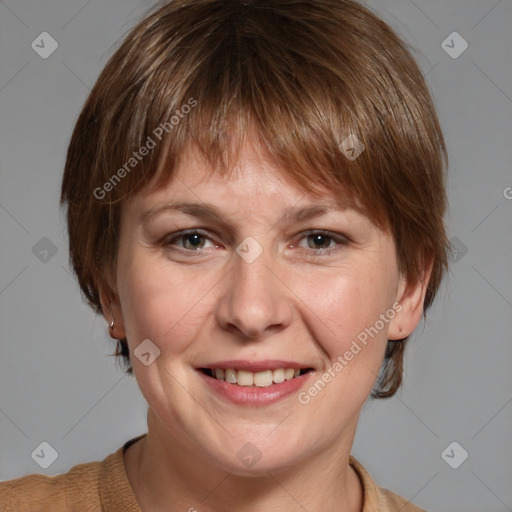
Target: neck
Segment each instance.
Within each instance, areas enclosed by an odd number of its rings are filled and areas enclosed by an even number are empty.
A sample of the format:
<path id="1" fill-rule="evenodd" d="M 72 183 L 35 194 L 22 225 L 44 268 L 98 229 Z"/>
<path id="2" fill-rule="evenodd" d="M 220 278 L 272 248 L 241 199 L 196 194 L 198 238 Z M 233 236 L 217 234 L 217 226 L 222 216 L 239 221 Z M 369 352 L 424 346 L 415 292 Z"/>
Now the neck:
<path id="1" fill-rule="evenodd" d="M 170 506 L 175 510 L 194 512 L 216 512 L 220 510 L 236 510 L 240 512 L 304 510 L 315 512 L 330 510 L 343 510 L 349 512 L 361 512 L 363 508 L 363 493 L 359 477 L 348 464 L 353 435 L 337 447 L 331 447 L 325 452 L 317 453 L 297 466 L 248 476 L 235 474 L 221 468 L 192 450 L 189 446 L 179 442 L 166 431 L 149 408 L 148 415 L 148 435 L 128 448 L 125 453 L 125 465 L 128 478 L 142 511 L 168 511 Z"/>

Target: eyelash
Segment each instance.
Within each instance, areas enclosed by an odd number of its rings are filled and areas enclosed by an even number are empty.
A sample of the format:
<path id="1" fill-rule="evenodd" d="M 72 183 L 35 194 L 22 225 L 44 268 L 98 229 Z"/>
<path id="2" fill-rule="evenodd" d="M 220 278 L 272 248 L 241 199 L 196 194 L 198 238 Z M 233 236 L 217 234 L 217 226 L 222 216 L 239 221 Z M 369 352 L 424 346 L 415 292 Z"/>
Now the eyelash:
<path id="1" fill-rule="evenodd" d="M 191 249 L 186 249 L 178 247 L 170 248 L 175 240 L 183 239 L 188 236 L 195 234 L 212 241 L 209 235 L 200 229 L 192 229 L 190 230 L 184 230 L 171 235 L 164 240 L 164 245 L 171 250 L 180 252 L 192 256 L 200 256 L 204 251 Z M 300 240 L 316 235 L 323 236 L 340 245 L 345 246 L 349 244 L 349 240 L 345 235 L 337 234 L 324 230 L 307 230 L 301 234 Z M 331 254 L 336 248 L 335 246 L 319 249 L 311 249 L 307 251 L 310 255 L 317 256 L 326 256 Z M 297 246 L 295 243 L 293 247 Z"/>

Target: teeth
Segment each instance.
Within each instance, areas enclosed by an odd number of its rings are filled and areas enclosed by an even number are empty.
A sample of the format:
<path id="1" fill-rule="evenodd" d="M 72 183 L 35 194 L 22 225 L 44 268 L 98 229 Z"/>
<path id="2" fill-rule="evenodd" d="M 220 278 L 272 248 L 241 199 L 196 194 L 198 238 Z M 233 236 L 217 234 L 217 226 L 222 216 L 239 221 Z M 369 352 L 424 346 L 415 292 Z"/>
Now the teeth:
<path id="1" fill-rule="evenodd" d="M 265 371 L 259 372 L 254 374 L 254 385 L 260 387 L 267 387 L 271 385 L 273 381 L 273 372 L 270 370 Z M 240 376 L 240 371 L 239 374 Z"/>
<path id="2" fill-rule="evenodd" d="M 237 375 L 235 370 L 233 369 L 226 369 L 225 372 L 225 381 L 234 384 L 238 383 L 237 382 Z"/>
<path id="3" fill-rule="evenodd" d="M 285 381 L 285 370 L 283 369 L 275 369 L 277 370 L 273 370 L 272 375 L 273 373 L 273 379 L 272 379 L 274 383 L 281 383 Z"/>
<path id="4" fill-rule="evenodd" d="M 238 373 L 237 377 L 237 381 L 238 385 L 243 386 L 252 386 L 254 383 L 254 374 L 251 372 L 239 370 Z"/>
<path id="5" fill-rule="evenodd" d="M 300 375 L 300 370 L 291 368 L 280 368 L 280 369 L 260 371 L 261 372 L 252 372 L 243 370 L 229 369 L 212 369 L 213 374 L 217 380 L 224 380 L 229 383 L 241 386 L 246 386 L 267 387 L 273 384 L 280 384 L 286 380 L 290 380 Z"/>

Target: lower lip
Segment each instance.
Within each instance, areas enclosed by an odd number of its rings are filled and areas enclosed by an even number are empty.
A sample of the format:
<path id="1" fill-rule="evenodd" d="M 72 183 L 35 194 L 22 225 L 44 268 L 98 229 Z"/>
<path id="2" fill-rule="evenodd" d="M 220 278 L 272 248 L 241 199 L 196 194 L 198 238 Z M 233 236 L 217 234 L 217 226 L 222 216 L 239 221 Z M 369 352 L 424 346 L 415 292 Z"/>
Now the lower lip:
<path id="1" fill-rule="evenodd" d="M 206 384 L 215 392 L 229 401 L 238 405 L 254 406 L 255 407 L 269 405 L 287 397 L 297 392 L 304 385 L 306 380 L 312 372 L 309 372 L 278 384 L 273 384 L 269 387 L 243 386 L 228 383 L 209 376 L 199 370 L 197 371 Z"/>

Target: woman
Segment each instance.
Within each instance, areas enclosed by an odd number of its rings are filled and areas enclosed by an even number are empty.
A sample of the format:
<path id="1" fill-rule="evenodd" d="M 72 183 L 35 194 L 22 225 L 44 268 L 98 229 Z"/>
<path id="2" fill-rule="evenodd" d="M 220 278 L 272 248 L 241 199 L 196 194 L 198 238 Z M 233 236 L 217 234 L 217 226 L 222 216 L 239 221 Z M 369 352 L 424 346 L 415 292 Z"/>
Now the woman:
<path id="1" fill-rule="evenodd" d="M 71 262 L 90 305 L 104 316 L 128 373 L 133 373 L 148 404 L 148 434 L 129 441 L 103 461 L 79 465 L 56 477 L 30 475 L 0 484 L 1 510 L 245 511 L 266 510 L 421 511 L 393 492 L 380 488 L 350 453 L 360 412 L 368 397 L 389 398 L 400 388 L 405 344 L 434 298 L 446 266 L 447 243 L 443 220 L 446 203 L 444 184 L 445 150 L 442 133 L 421 70 L 395 33 L 367 9 L 352 0 L 291 1 L 175 0 L 161 7 L 133 28 L 100 75 L 76 124 L 67 154 L 60 201 L 67 209 Z"/>

